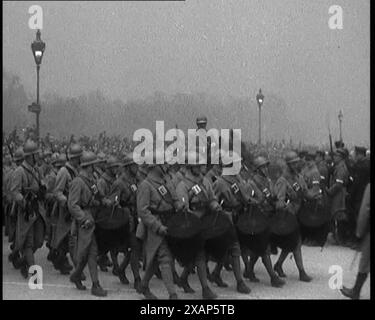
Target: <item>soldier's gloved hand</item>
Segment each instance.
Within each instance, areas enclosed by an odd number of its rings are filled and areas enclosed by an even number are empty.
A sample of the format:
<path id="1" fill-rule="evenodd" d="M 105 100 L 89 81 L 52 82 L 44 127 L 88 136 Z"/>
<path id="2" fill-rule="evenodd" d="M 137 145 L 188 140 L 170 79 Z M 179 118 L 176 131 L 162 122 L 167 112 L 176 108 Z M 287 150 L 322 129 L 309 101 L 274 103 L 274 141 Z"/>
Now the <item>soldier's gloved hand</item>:
<path id="1" fill-rule="evenodd" d="M 159 229 L 158 231 L 159 235 L 164 236 L 166 236 L 168 232 L 168 228 L 166 226 L 162 225 Z"/>

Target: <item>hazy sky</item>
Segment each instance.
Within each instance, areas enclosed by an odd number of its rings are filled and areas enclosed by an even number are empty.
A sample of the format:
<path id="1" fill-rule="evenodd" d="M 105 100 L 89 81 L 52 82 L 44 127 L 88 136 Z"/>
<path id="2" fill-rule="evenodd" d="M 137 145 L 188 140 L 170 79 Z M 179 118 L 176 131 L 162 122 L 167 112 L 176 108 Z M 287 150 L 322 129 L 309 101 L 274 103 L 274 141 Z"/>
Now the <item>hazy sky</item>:
<path id="1" fill-rule="evenodd" d="M 337 116 L 339 109 L 343 110 L 344 118 L 343 122 L 344 138 L 354 143 L 370 142 L 370 0 L 316 0 L 312 1 L 294 0 L 224 0 L 220 1 L 204 0 L 189 0 L 185 2 L 62 2 L 35 1 L 31 2 L 3 2 L 3 65 L 5 69 L 18 74 L 28 90 L 34 90 L 36 73 L 30 45 L 35 37 L 35 31 L 28 28 L 28 8 L 35 3 L 42 7 L 44 23 L 41 38 L 47 43 L 41 70 L 41 93 L 53 91 L 64 96 L 76 96 L 99 88 L 110 97 L 126 100 L 151 94 L 155 91 L 170 93 L 185 92 L 205 92 L 217 95 L 248 96 L 253 100 L 260 87 L 267 98 L 267 93 L 276 94 L 285 100 L 295 119 L 307 118 L 316 124 L 317 131 L 327 132 L 327 117 L 336 136 L 338 124 Z M 343 10 L 343 30 L 331 30 L 328 26 L 329 15 L 328 10 L 331 5 L 340 5 Z"/>

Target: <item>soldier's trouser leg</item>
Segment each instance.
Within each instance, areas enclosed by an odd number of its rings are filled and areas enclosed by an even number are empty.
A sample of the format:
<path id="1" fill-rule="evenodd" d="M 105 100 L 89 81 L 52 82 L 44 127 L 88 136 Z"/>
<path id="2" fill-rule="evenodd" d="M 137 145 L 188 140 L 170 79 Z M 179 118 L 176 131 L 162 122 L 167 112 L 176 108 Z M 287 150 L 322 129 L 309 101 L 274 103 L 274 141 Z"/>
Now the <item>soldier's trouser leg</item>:
<path id="1" fill-rule="evenodd" d="M 196 263 L 198 276 L 201 284 L 202 288 L 204 288 L 208 287 L 207 272 L 207 268 L 206 270 L 207 265 L 206 264 L 206 260 L 204 250 L 201 250 L 198 254 L 196 258 Z"/>
<path id="2" fill-rule="evenodd" d="M 279 257 L 276 263 L 276 265 L 282 267 L 282 265 L 287 257 L 289 253 L 289 251 L 283 249 L 281 252 Z"/>
<path id="3" fill-rule="evenodd" d="M 120 265 L 119 267 L 121 272 L 124 272 L 126 269 L 130 261 L 131 256 L 131 252 L 128 251 L 128 250 L 125 252 L 123 252 L 124 256 L 123 260 Z"/>
<path id="4" fill-rule="evenodd" d="M 135 235 L 135 233 L 131 233 L 130 238 L 130 248 L 131 246 L 130 261 L 131 267 L 134 278 L 134 279 L 138 279 L 140 278 L 139 269 L 139 264 L 140 250 L 139 243 Z"/>
<path id="5" fill-rule="evenodd" d="M 193 264 L 190 264 L 184 267 L 182 272 L 180 276 L 180 279 L 183 281 L 187 281 L 191 269 Z"/>
<path id="6" fill-rule="evenodd" d="M 248 251 L 244 248 L 241 249 L 241 254 L 242 260 L 244 264 L 245 268 L 245 273 L 246 275 L 249 271 L 249 256 L 248 252 L 245 251 Z"/>
<path id="7" fill-rule="evenodd" d="M 34 243 L 34 229 L 32 225 L 27 233 L 23 247 L 22 252 L 22 254 L 28 266 L 34 265 L 35 263 L 33 251 Z"/>
<path id="8" fill-rule="evenodd" d="M 233 246 L 230 248 L 229 252 L 229 256 L 231 259 L 233 267 L 233 272 L 237 283 L 243 281 L 242 275 L 241 273 L 240 258 L 241 254 L 240 247 L 238 242 L 235 242 Z"/>
<path id="9" fill-rule="evenodd" d="M 76 240 L 76 236 L 70 233 L 69 234 L 68 238 L 69 254 L 71 259 L 74 266 L 75 268 L 77 265 L 77 263 L 75 254 Z"/>
<path id="10" fill-rule="evenodd" d="M 153 276 L 157 267 L 157 265 L 156 258 L 154 258 L 153 262 L 149 264 L 146 268 L 145 272 L 141 281 L 141 286 L 145 288 L 148 288 L 149 284 L 149 282 Z"/>
<path id="11" fill-rule="evenodd" d="M 44 223 L 43 218 L 39 216 L 33 225 L 33 238 L 34 236 L 33 242 L 34 246 L 33 247 L 33 252 L 42 247 L 45 239 L 45 227 Z"/>
<path id="12" fill-rule="evenodd" d="M 302 255 L 301 244 L 301 240 L 299 240 L 299 242 L 296 248 L 293 252 L 294 257 L 296 265 L 299 271 L 300 272 L 304 271 L 303 260 Z"/>
<path id="13" fill-rule="evenodd" d="M 114 249 L 112 250 L 110 250 L 110 254 L 113 265 L 113 270 L 116 270 L 120 271 L 120 267 L 118 261 L 118 257 L 119 251 Z"/>
<path id="14" fill-rule="evenodd" d="M 271 279 L 276 277 L 278 275 L 275 272 L 272 267 L 272 260 L 271 262 L 270 254 L 267 252 L 261 257 L 263 265 L 265 266 L 267 272 L 271 278 Z"/>
<path id="15" fill-rule="evenodd" d="M 90 274 L 91 279 L 93 283 L 99 282 L 98 281 L 98 271 L 97 264 L 98 250 L 96 240 L 94 235 L 92 238 L 92 240 L 88 250 L 88 266 Z"/>
<path id="16" fill-rule="evenodd" d="M 171 269 L 172 256 L 170 251 L 165 240 L 163 240 L 156 254 L 157 256 L 157 260 L 159 264 L 162 277 L 162 279 L 166 287 L 169 294 L 169 295 L 176 294 L 176 292 L 173 280 L 172 267 Z"/>
<path id="17" fill-rule="evenodd" d="M 248 270 L 250 274 L 254 275 L 254 268 L 257 261 L 259 257 L 258 255 L 252 252 L 250 252 L 250 258 L 249 263 Z"/>

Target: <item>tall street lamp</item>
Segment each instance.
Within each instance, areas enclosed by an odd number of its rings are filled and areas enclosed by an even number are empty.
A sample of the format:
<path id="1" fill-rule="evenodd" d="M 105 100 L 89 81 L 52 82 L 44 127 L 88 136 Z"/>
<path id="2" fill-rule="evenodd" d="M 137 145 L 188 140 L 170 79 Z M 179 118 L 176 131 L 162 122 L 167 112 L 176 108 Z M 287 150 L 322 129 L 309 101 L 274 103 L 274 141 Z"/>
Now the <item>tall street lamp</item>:
<path id="1" fill-rule="evenodd" d="M 36 38 L 31 45 L 31 47 L 35 61 L 37 69 L 37 101 L 30 106 L 29 107 L 29 111 L 35 113 L 36 115 L 36 137 L 38 144 L 39 142 L 39 114 L 40 116 L 41 109 L 39 101 L 39 72 L 42 59 L 45 48 L 45 44 L 41 39 L 41 33 L 39 29 L 38 29 L 36 33 Z"/>
<path id="2" fill-rule="evenodd" d="M 259 110 L 259 142 L 258 140 L 259 146 L 261 143 L 261 109 L 264 99 L 264 95 L 262 93 L 261 89 L 259 89 L 259 93 L 256 95 L 256 99 L 258 104 Z"/>
<path id="3" fill-rule="evenodd" d="M 343 142 L 342 137 L 342 123 L 343 115 L 342 110 L 340 110 L 338 115 L 339 123 L 339 129 L 340 137 L 340 141 Z"/>

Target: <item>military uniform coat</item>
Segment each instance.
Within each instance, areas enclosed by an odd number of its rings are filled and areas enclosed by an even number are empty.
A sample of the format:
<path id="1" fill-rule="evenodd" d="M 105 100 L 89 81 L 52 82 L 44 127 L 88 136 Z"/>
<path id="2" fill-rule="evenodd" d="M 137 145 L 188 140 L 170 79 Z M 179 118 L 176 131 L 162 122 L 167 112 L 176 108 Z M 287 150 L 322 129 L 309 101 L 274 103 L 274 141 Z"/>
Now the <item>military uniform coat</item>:
<path id="1" fill-rule="evenodd" d="M 330 183 L 330 187 L 327 191 L 327 193 L 330 198 L 330 206 L 331 216 L 335 216 L 337 214 L 341 212 L 346 212 L 346 205 L 345 201 L 346 195 L 346 187 L 348 183 L 349 173 L 344 161 L 345 160 L 341 160 L 334 168 Z"/>
<path id="2" fill-rule="evenodd" d="M 25 211 L 18 206 L 17 213 L 16 239 L 15 250 L 22 250 L 28 231 L 33 227 L 34 223 L 38 226 L 35 231 L 34 243 L 33 248 L 39 248 L 43 245 L 44 237 L 44 229 L 46 218 L 45 213 L 45 209 L 42 203 L 38 199 L 38 214 L 31 216 L 27 221 L 25 218 Z M 24 200 L 24 192 L 28 189 L 37 194 L 39 190 L 40 177 L 39 172 L 25 161 L 23 161 L 22 165 L 17 168 L 12 176 L 10 191 L 13 199 L 17 204 Z"/>
<path id="3" fill-rule="evenodd" d="M 88 249 L 93 239 L 95 227 L 93 212 L 96 203 L 94 203 L 94 195 L 89 185 L 93 186 L 95 182 L 92 178 L 88 176 L 86 172 L 82 170 L 79 175 L 72 180 L 69 190 L 67 203 L 69 212 L 70 212 L 74 220 L 72 226 L 73 226 L 72 235 L 76 237 L 76 245 L 74 255 L 76 261 L 80 261 L 82 257 L 85 257 Z M 92 221 L 92 227 L 88 229 L 84 229 L 80 226 L 87 220 Z"/>
<path id="4" fill-rule="evenodd" d="M 54 189 L 54 193 L 56 201 L 57 201 L 55 213 L 51 214 L 56 216 L 51 216 L 53 223 L 56 227 L 53 234 L 51 245 L 53 248 L 57 249 L 61 242 L 66 236 L 72 228 L 72 221 L 70 213 L 68 209 L 67 203 L 69 192 L 70 187 L 73 180 L 78 174 L 77 169 L 72 166 L 68 161 L 58 172 L 56 178 Z M 65 206 L 61 204 L 65 202 Z"/>
<path id="5" fill-rule="evenodd" d="M 152 171 L 150 171 L 146 179 L 141 182 L 138 188 L 137 197 L 137 212 L 139 217 L 146 228 L 146 232 L 144 242 L 144 247 L 146 255 L 146 268 L 148 268 L 153 261 L 154 257 L 162 242 L 165 241 L 164 236 L 161 236 L 158 232 L 162 225 L 163 225 L 159 216 L 152 214 L 151 209 L 163 212 L 174 210 L 174 206 L 177 199 L 174 190 L 167 189 L 166 182 L 164 179 L 158 176 Z M 158 188 L 166 189 L 167 192 L 163 199 L 163 197 L 158 190 Z M 166 255 L 170 255 L 168 252 Z"/>

